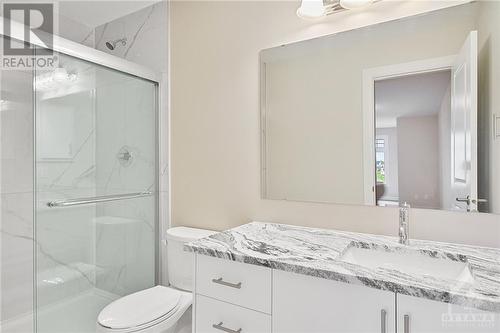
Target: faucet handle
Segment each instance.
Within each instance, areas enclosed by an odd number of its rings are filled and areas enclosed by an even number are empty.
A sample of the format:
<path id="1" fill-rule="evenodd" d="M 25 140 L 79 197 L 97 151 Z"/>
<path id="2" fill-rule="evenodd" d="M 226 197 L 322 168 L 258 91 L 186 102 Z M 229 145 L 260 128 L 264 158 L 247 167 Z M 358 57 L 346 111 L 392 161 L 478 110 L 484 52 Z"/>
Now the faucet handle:
<path id="1" fill-rule="evenodd" d="M 409 245 L 409 214 L 410 206 L 408 203 L 404 202 L 403 204 L 400 204 L 399 209 L 399 240 L 400 244 Z"/>
<path id="2" fill-rule="evenodd" d="M 409 214 L 410 206 L 408 203 L 404 202 L 403 204 L 400 204 L 399 209 L 399 216 L 400 224 L 403 223 L 408 224 L 409 222 Z"/>
<path id="3" fill-rule="evenodd" d="M 405 208 L 407 209 L 411 208 L 410 203 L 409 205 L 406 201 L 404 202 L 399 204 L 400 209 L 401 208 Z"/>

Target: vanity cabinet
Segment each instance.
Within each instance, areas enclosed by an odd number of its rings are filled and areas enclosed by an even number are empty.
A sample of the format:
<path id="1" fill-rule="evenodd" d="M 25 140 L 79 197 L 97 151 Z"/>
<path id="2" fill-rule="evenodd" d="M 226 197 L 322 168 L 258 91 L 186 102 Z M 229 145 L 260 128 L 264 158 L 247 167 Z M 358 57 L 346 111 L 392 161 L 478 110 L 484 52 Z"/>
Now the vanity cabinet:
<path id="1" fill-rule="evenodd" d="M 388 291 L 316 277 L 206 256 L 197 254 L 195 258 L 194 313 L 193 328 L 195 333 L 341 333 L 353 332 L 364 333 L 484 333 L 500 332 L 500 315 L 462 307 L 451 304 L 398 294 Z"/>
<path id="2" fill-rule="evenodd" d="M 404 295 L 397 294 L 398 330 L 399 333 L 456 333 L 462 332 L 473 333 L 496 333 L 500 332 L 500 314 L 496 314 L 475 309 L 471 309 L 451 304 Z"/>
<path id="3" fill-rule="evenodd" d="M 330 280 L 274 270 L 273 275 L 273 333 L 306 332 L 310 333 L 339 332 L 370 332 L 395 333 L 395 293 Z"/>

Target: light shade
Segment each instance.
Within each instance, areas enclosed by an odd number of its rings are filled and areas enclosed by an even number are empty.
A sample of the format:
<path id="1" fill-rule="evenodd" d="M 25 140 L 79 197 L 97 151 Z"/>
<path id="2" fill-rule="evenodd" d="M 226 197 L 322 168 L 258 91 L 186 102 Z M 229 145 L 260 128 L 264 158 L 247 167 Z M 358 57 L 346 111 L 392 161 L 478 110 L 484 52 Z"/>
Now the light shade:
<path id="1" fill-rule="evenodd" d="M 359 8 L 370 4 L 374 1 L 372 0 L 340 0 L 340 6 L 346 9 L 352 9 Z"/>
<path id="2" fill-rule="evenodd" d="M 302 18 L 317 18 L 322 17 L 326 15 L 325 6 L 324 8 L 323 0 L 302 0 L 301 5 L 297 10 L 297 15 Z"/>

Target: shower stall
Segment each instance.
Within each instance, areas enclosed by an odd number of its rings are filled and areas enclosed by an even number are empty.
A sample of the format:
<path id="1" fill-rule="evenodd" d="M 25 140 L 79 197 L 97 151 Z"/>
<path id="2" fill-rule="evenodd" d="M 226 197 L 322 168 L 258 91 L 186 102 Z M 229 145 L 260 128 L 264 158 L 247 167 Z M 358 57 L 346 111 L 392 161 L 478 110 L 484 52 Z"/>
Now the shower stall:
<path id="1" fill-rule="evenodd" d="M 119 297 L 153 286 L 159 282 L 158 143 L 159 78 L 154 72 L 130 62 L 56 37 L 50 47 L 55 64 L 51 68 L 1 68 L 0 152 L 1 230 L 1 332 L 31 332 L 46 333 L 95 332 L 97 315 L 103 307 Z M 33 58 L 45 56 L 46 46 L 35 36 L 30 36 Z M 6 38 L 12 44 L 24 39 L 23 35 L 5 36 L 2 32 L 2 44 Z"/>

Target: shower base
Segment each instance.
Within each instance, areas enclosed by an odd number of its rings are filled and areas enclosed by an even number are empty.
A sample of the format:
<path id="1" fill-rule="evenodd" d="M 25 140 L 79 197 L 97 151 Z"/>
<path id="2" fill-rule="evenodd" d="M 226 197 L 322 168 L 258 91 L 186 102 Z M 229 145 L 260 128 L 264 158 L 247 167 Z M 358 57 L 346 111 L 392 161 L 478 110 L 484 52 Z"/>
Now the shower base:
<path id="1" fill-rule="evenodd" d="M 102 308 L 118 297 L 96 289 L 84 292 L 70 299 L 65 300 L 45 306 L 39 309 L 37 319 L 37 333 L 95 333 L 96 327 L 96 319 Z M 12 320 L 2 324 L 2 332 L 9 333 L 23 333 L 32 332 L 33 322 L 31 314 Z"/>

